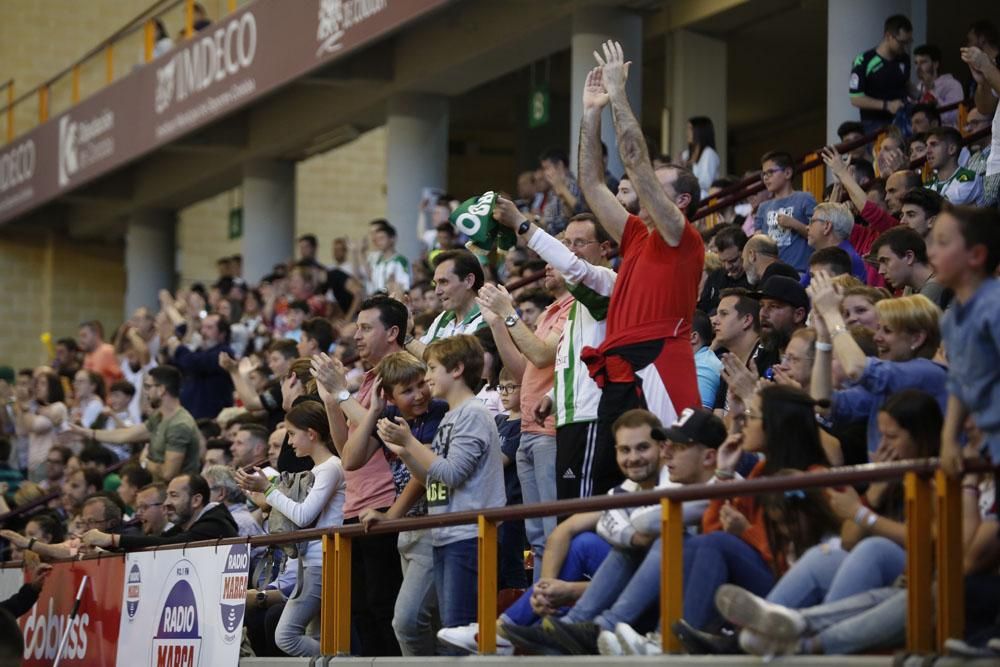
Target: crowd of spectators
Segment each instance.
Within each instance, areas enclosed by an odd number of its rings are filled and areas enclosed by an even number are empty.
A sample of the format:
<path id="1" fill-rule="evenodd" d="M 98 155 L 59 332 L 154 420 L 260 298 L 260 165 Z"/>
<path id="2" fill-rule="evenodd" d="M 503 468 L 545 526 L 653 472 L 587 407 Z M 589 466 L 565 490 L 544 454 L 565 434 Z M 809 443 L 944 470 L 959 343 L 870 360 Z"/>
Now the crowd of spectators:
<path id="1" fill-rule="evenodd" d="M 854 61 L 849 94 L 861 117 L 840 127 L 846 143 L 888 124 L 875 143 L 822 154 L 834 182 L 822 202 L 796 187 L 795 160 L 787 151 L 771 150 L 759 160 L 764 191 L 707 218 L 698 206 L 727 192 L 709 118 L 692 118 L 682 164 L 650 150 L 624 93 L 628 70 L 623 46 L 606 42 L 585 82 L 577 171 L 558 148 L 541 154 L 538 169 L 519 175 L 516 192 L 476 195 L 473 206 L 441 193 L 421 201 L 415 227 L 425 251 L 411 259 L 397 252 L 395 225 L 375 219 L 361 243 L 337 237 L 326 265 L 313 234 L 298 238 L 298 257 L 251 286 L 243 279 L 239 256 L 221 259 L 216 283 L 160 293 L 158 309 L 139 308 L 110 338 L 96 320 L 56 342 L 50 364 L 31 369 L 0 368 L 0 513 L 19 509 L 0 532 L 10 559 L 25 559 L 35 581 L 4 606 L 16 614 L 28 610 L 53 559 L 210 539 L 261 535 L 596 495 L 804 473 L 836 466 L 939 456 L 948 474 L 962 475 L 964 459 L 1000 459 L 1000 216 L 996 197 L 1000 179 L 1000 40 L 989 22 L 974 23 L 961 54 L 977 84 L 966 128 L 938 108 L 966 97 L 931 44 L 914 49 L 917 82 L 909 80 L 911 27 L 905 16 L 893 16 L 879 45 Z M 684 615 L 673 629 L 690 653 L 852 653 L 899 646 L 906 630 L 905 589 L 899 583 L 907 555 L 900 483 L 684 503 Z M 661 652 L 657 620 L 661 553 L 658 505 L 502 523 L 499 540 L 499 587 L 524 591 L 498 618 L 498 649 L 547 654 L 649 654 Z M 352 650 L 355 654 L 416 656 L 476 651 L 476 527 L 467 525 L 359 537 L 352 548 Z M 316 624 L 323 595 L 321 543 L 290 540 L 280 547 L 254 547 L 244 651 L 258 655 L 318 656 Z M 970 614 L 961 650 L 988 652 L 996 636 L 1000 543 L 993 476 L 962 476 L 965 568 Z M 454 222 L 457 214 L 517 244 L 504 253 L 470 253 Z M 609 174 L 600 124 L 608 106 L 625 174 Z M 993 125 L 992 138 L 962 139 Z"/>

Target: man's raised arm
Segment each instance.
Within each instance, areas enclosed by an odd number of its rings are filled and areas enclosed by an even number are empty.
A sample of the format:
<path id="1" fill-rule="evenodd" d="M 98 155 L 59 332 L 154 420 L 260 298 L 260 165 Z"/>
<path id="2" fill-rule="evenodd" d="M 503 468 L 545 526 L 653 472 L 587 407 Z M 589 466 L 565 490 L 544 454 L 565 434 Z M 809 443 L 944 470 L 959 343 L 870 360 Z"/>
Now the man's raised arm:
<path id="1" fill-rule="evenodd" d="M 604 107 L 608 104 L 609 98 L 601 82 L 601 68 L 595 68 L 588 74 L 583 95 L 584 114 L 581 120 L 578 161 L 579 186 L 588 205 L 604 228 L 616 241 L 620 241 L 629 215 L 608 188 L 605 182 L 600 134 L 601 130 L 601 114 Z"/>
<path id="2" fill-rule="evenodd" d="M 646 211 L 661 235 L 668 244 L 675 247 L 680 244 L 686 221 L 680 209 L 670 200 L 656 176 L 651 163 L 641 128 L 628 102 L 625 87 L 628 65 L 625 61 L 621 45 L 617 42 L 609 41 L 603 45 L 603 58 L 595 51 L 595 57 L 602 66 L 602 81 L 611 103 L 619 150 L 628 176 L 638 196 L 640 204 Z"/>

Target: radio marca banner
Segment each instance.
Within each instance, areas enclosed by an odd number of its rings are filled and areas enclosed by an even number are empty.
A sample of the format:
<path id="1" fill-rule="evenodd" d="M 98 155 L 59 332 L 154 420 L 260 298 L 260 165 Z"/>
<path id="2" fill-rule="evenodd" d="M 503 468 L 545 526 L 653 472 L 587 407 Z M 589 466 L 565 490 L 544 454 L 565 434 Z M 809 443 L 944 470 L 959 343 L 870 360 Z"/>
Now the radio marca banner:
<path id="1" fill-rule="evenodd" d="M 119 667 L 142 665 L 161 667 L 198 666 L 219 667 L 238 664 L 245 608 L 246 588 L 249 566 L 249 552 L 246 544 L 228 546 L 127 554 L 124 567 L 124 590 L 118 592 L 121 612 L 118 658 Z"/>
<path id="2" fill-rule="evenodd" d="M 61 665 L 109 665 L 115 662 L 119 633 L 124 557 L 115 555 L 97 559 L 55 564 L 43 587 L 38 601 L 29 613 L 19 618 L 24 640 L 24 666 L 51 666 L 62 644 Z M 84 576 L 88 579 L 82 588 L 81 603 L 76 616 L 71 620 L 72 610 Z"/>

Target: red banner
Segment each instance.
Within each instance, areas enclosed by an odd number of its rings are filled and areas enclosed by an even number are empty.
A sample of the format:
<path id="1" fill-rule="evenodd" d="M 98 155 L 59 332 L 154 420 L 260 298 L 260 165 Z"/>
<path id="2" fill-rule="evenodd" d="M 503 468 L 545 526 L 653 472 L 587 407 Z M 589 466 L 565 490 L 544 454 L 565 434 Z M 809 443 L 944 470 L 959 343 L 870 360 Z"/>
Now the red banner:
<path id="1" fill-rule="evenodd" d="M 25 641 L 24 666 L 52 666 L 69 623 L 68 635 L 62 653 L 61 665 L 115 665 L 122 603 L 124 568 L 124 556 L 110 556 L 105 558 L 67 563 L 56 563 L 43 588 L 38 601 L 31 611 L 19 619 Z M 87 579 L 75 619 L 70 620 L 81 582 L 86 574 Z"/>

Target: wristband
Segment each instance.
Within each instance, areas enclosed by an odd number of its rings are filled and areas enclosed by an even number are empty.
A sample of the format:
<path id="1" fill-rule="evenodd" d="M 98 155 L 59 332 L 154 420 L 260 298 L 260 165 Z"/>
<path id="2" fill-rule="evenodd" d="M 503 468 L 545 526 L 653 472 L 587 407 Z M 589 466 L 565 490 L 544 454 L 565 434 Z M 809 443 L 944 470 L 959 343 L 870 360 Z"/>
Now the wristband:
<path id="1" fill-rule="evenodd" d="M 716 468 L 714 476 L 721 480 L 730 480 L 735 478 L 735 471 L 728 471 Z"/>
<path id="2" fill-rule="evenodd" d="M 406 347 L 410 345 L 415 339 L 413 335 L 409 334 L 407 334 L 407 335 L 404 339 L 404 347 Z"/>
<path id="3" fill-rule="evenodd" d="M 831 343 L 826 342 L 822 342 L 817 340 L 814 345 L 817 351 L 828 352 L 832 351 L 833 347 Z"/>
<path id="4" fill-rule="evenodd" d="M 980 492 L 978 485 L 967 484 L 963 484 L 962 487 L 963 490 L 971 492 L 978 496 Z"/>
<path id="5" fill-rule="evenodd" d="M 868 511 L 868 516 L 866 520 L 866 528 L 872 528 L 877 521 L 880 515 L 872 511 Z"/>
<path id="6" fill-rule="evenodd" d="M 33 546 L 36 541 L 36 538 L 32 537 L 29 541 L 25 549 L 25 550 L 30 551 L 31 551 Z"/>
<path id="7" fill-rule="evenodd" d="M 858 525 L 864 527 L 866 519 L 871 512 L 868 508 L 861 504 L 856 512 L 853 521 Z"/>

